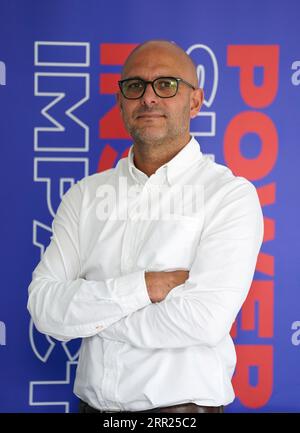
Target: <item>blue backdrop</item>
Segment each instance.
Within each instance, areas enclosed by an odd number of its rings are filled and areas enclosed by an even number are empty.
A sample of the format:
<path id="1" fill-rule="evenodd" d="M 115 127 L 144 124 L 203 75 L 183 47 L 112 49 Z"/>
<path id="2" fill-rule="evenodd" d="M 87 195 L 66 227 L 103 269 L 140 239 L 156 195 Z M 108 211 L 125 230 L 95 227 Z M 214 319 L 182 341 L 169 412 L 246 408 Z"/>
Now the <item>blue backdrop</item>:
<path id="1" fill-rule="evenodd" d="M 202 150 L 220 163 L 228 165 L 234 172 L 251 180 L 257 188 L 265 217 L 265 237 L 249 296 L 232 330 L 238 356 L 238 363 L 234 379 L 237 398 L 226 410 L 233 412 L 300 412 L 300 379 L 297 373 L 300 359 L 299 264 L 299 144 L 300 58 L 299 31 L 300 5 L 298 1 L 238 0 L 137 1 L 67 0 L 0 0 L 0 66 L 1 228 L 0 367 L 0 412 L 77 412 L 77 399 L 72 395 L 72 390 L 80 340 L 64 344 L 38 333 L 32 324 L 26 308 L 28 287 L 32 273 L 50 239 L 52 219 L 63 194 L 74 182 L 86 175 L 114 166 L 121 156 L 126 155 L 130 142 L 121 124 L 115 103 L 115 84 L 124 59 L 135 45 L 151 38 L 174 40 L 191 55 L 197 66 L 199 81 L 205 92 L 205 105 L 191 126 L 201 145 Z"/>

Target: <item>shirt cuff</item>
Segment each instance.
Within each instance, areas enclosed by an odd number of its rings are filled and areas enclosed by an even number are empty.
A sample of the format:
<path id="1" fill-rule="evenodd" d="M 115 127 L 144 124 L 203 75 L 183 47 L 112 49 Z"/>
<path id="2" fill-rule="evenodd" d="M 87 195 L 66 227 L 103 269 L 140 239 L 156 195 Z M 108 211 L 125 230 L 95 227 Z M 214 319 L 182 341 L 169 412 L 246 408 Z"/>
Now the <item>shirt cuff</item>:
<path id="1" fill-rule="evenodd" d="M 114 279 L 115 288 L 114 292 L 122 308 L 126 315 L 143 307 L 151 303 L 146 284 L 145 277 L 145 270 L 141 270 L 136 272 L 121 276 Z"/>

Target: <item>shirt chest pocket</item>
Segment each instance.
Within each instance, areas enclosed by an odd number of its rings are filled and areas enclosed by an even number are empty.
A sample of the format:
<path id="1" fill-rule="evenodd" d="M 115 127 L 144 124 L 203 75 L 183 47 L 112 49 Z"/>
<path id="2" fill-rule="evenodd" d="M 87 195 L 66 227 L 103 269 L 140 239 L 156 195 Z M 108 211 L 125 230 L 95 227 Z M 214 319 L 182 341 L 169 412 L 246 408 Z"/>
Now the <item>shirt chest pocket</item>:
<path id="1" fill-rule="evenodd" d="M 194 259 L 199 241 L 203 224 L 203 220 L 199 217 L 194 217 L 178 216 L 173 219 L 152 221 L 146 231 L 138 250 L 137 263 L 138 267 L 153 271 L 179 269 L 190 269 Z"/>

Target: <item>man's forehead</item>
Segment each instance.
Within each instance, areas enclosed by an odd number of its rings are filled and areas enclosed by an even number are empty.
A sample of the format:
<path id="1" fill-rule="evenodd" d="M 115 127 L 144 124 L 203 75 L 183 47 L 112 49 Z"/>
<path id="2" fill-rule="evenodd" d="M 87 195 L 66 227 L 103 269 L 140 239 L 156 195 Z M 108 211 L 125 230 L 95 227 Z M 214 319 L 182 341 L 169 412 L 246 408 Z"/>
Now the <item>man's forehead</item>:
<path id="1" fill-rule="evenodd" d="M 171 52 L 163 47 L 152 47 L 147 49 L 138 51 L 128 59 L 124 66 L 122 76 L 124 78 L 129 75 L 150 74 L 155 78 L 155 76 L 170 75 L 179 74 L 190 69 L 190 65 L 177 53 Z"/>
<path id="2" fill-rule="evenodd" d="M 122 78 L 126 78 L 128 76 L 138 75 L 140 73 L 153 75 L 153 80 L 156 76 L 180 74 L 178 75 L 186 74 L 190 77 L 195 77 L 195 68 L 192 61 L 186 53 L 182 49 L 175 45 L 170 43 L 157 43 L 148 43 L 134 50 L 125 62 L 122 74 Z"/>
<path id="3" fill-rule="evenodd" d="M 131 53 L 128 57 L 126 61 L 124 66 L 130 65 L 132 63 L 148 62 L 149 63 L 159 62 L 163 59 L 167 58 L 173 62 L 178 62 L 184 53 L 178 50 L 173 47 L 162 45 L 156 45 L 148 45 L 138 48 Z"/>
<path id="4" fill-rule="evenodd" d="M 177 75 L 182 72 L 182 68 L 178 65 L 173 65 L 167 62 L 159 62 L 154 59 L 153 62 L 135 62 L 131 64 L 125 69 L 124 68 L 123 76 L 134 76 L 148 79 L 149 77 L 153 79 L 160 76 L 172 76 Z"/>

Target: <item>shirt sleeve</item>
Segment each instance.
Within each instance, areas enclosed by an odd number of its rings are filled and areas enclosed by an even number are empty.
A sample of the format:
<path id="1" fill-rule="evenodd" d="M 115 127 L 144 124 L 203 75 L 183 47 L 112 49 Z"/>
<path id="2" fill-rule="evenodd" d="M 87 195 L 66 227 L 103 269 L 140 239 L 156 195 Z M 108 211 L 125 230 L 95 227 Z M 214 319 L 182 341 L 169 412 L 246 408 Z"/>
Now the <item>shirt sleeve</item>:
<path id="1" fill-rule="evenodd" d="M 75 338 L 93 336 L 101 330 L 124 317 L 130 313 L 151 303 L 147 290 L 143 270 L 101 281 L 90 281 L 80 277 L 80 265 L 79 226 L 82 191 L 79 183 L 71 188 L 64 196 L 53 221 L 51 241 L 40 262 L 34 270 L 32 281 L 28 289 L 29 295 L 27 307 L 38 330 L 60 340 L 68 340 Z"/>
<path id="2" fill-rule="evenodd" d="M 223 199 L 206 223 L 188 279 L 184 284 L 173 288 L 163 302 L 151 304 L 131 314 L 99 333 L 100 337 L 121 341 L 137 347 L 146 348 L 179 348 L 196 345 L 216 346 L 230 331 L 233 323 L 249 291 L 254 273 L 258 255 L 263 239 L 263 216 L 255 187 L 243 178 L 238 178 L 244 180 L 236 185 Z"/>

